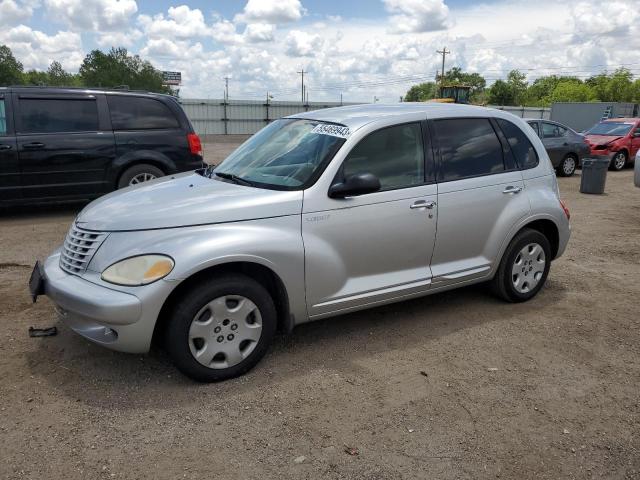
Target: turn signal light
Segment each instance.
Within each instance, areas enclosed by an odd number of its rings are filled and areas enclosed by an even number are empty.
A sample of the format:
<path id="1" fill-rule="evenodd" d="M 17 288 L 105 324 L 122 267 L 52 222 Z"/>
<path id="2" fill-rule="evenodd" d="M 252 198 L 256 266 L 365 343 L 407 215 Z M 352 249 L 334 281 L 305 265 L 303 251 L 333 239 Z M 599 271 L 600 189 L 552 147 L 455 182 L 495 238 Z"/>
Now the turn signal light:
<path id="1" fill-rule="evenodd" d="M 568 220 L 570 220 L 570 212 L 563 200 L 560 200 L 560 203 L 565 214 Z"/>
<path id="2" fill-rule="evenodd" d="M 199 137 L 196 133 L 187 133 L 187 138 L 190 150 L 191 153 L 195 155 L 202 155 L 202 148 L 201 141 Z"/>

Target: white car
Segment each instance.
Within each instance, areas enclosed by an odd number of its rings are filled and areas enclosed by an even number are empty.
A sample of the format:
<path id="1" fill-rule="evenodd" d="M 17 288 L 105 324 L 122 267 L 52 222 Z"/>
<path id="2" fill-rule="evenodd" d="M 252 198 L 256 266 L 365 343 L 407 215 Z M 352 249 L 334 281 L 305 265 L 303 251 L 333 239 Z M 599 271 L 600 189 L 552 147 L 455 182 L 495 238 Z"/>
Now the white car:
<path id="1" fill-rule="evenodd" d="M 635 186 L 640 188 L 640 150 L 636 153 L 635 162 L 635 171 L 634 180 Z"/>

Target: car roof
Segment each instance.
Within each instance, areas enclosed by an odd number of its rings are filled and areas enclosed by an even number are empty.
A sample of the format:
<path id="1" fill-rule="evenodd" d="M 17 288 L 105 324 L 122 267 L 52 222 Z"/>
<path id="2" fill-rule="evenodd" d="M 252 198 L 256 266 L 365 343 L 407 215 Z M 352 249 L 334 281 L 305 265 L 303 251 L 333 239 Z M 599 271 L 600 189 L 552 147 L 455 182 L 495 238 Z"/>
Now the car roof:
<path id="1" fill-rule="evenodd" d="M 32 86 L 28 86 L 18 85 L 19 86 L 0 87 L 0 94 L 13 92 L 17 93 L 40 94 L 83 94 L 111 94 L 139 96 L 172 97 L 170 95 L 140 90 L 134 90 L 114 88 L 115 89 L 101 88 L 71 87 Z"/>
<path id="2" fill-rule="evenodd" d="M 406 102 L 394 104 L 365 104 L 330 108 L 295 114 L 285 118 L 307 119 L 344 125 L 348 127 L 353 131 L 369 123 L 382 118 L 392 118 L 401 122 L 403 118 L 412 119 L 417 114 L 425 113 L 425 118 L 488 116 L 501 117 L 505 115 L 499 110 L 476 106 L 459 104 L 450 104 L 433 102 L 419 103 Z"/>
<path id="3" fill-rule="evenodd" d="M 639 121 L 640 121 L 640 118 L 621 117 L 619 118 L 610 118 L 603 121 L 604 122 L 616 122 L 631 123 L 635 123 Z"/>

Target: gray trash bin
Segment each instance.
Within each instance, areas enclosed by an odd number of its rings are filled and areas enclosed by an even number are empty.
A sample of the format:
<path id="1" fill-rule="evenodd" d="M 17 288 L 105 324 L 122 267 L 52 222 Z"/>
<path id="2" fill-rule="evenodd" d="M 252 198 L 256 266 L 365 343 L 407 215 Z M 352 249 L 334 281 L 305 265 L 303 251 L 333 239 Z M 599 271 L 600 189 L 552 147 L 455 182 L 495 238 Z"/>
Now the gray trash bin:
<path id="1" fill-rule="evenodd" d="M 603 194 L 604 192 L 607 172 L 611 161 L 607 158 L 586 158 L 582 160 L 582 168 L 580 188 L 580 193 L 593 194 Z"/>

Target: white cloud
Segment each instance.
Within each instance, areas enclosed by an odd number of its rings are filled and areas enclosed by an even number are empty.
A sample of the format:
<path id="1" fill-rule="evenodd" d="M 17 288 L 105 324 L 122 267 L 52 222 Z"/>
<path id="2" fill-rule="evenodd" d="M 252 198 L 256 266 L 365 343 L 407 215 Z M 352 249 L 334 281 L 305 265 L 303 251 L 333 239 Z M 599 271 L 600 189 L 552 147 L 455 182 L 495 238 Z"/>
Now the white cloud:
<path id="1" fill-rule="evenodd" d="M 261 23 L 256 23 L 254 24 L 248 24 L 245 29 L 244 33 L 244 37 L 247 42 L 254 43 L 274 41 L 274 38 L 275 29 L 274 25 Z"/>
<path id="2" fill-rule="evenodd" d="M 443 0 L 383 0 L 387 10 L 392 14 L 390 18 L 391 27 L 391 31 L 398 33 L 418 33 L 443 30 L 449 27 L 449 9 L 445 4 Z"/>
<path id="3" fill-rule="evenodd" d="M 629 1 L 612 1 L 606 2 L 606 5 L 594 5 L 593 2 L 583 1 L 576 4 L 571 7 L 571 12 L 575 27 L 576 34 L 582 36 L 589 36 L 611 34 L 618 36 L 628 34 L 630 27 L 640 21 L 640 10 L 637 3 Z"/>
<path id="4" fill-rule="evenodd" d="M 130 20 L 138 10 L 136 0 L 43 0 L 51 20 L 66 24 L 70 30 L 99 32 L 121 30 L 126 28 Z"/>
<path id="5" fill-rule="evenodd" d="M 198 9 L 191 9 L 186 5 L 182 5 L 177 7 L 169 7 L 167 16 L 161 13 L 151 16 L 144 14 L 138 16 L 138 23 L 146 35 L 151 38 L 163 38 L 168 37 L 187 38 L 208 35 L 209 29 L 205 23 L 203 13 Z"/>
<path id="6" fill-rule="evenodd" d="M 13 26 L 29 19 L 33 13 L 33 6 L 32 2 L 17 2 L 14 0 L 0 0 L 0 26 Z"/>
<path id="7" fill-rule="evenodd" d="M 235 17 L 235 21 L 249 23 L 258 23 L 281 24 L 300 20 L 306 12 L 299 0 L 249 0 L 244 8 L 243 12 Z"/>
<path id="8" fill-rule="evenodd" d="M 319 35 L 311 34 L 304 31 L 296 30 L 291 30 L 287 36 L 285 41 L 287 54 L 294 57 L 307 56 L 311 56 L 318 52 L 318 50 L 323 46 L 323 40 Z"/>
<path id="9" fill-rule="evenodd" d="M 132 29 L 131 30 L 119 32 L 109 32 L 99 35 L 96 39 L 96 43 L 102 48 L 109 49 L 112 47 L 121 47 L 130 48 L 145 35 L 139 29 Z"/>
<path id="10" fill-rule="evenodd" d="M 24 64 L 25 69 L 46 69 L 52 61 L 57 60 L 67 69 L 77 69 L 84 57 L 81 38 L 78 33 L 67 31 L 60 31 L 53 35 L 48 35 L 43 32 L 32 29 L 25 25 L 19 25 L 7 30 L 0 31 L 0 44 L 6 44 L 11 48 L 15 57 Z"/>
<path id="11" fill-rule="evenodd" d="M 235 24 L 227 20 L 222 19 L 213 24 L 209 31 L 209 32 L 213 39 L 222 44 L 233 44 L 242 43 L 243 39 L 241 35 L 237 33 L 236 26 Z"/>

